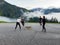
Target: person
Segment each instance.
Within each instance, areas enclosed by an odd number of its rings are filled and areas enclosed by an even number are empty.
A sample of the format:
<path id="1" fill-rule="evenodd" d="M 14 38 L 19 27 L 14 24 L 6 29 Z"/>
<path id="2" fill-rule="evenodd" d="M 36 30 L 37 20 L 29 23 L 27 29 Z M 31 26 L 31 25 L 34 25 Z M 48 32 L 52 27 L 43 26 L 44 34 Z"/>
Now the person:
<path id="1" fill-rule="evenodd" d="M 16 22 L 16 24 L 15 31 L 18 25 L 19 25 L 20 30 L 21 28 L 21 24 L 20 26 L 21 18 L 18 18 Z"/>
<path id="2" fill-rule="evenodd" d="M 40 15 L 39 22 L 41 26 L 42 24 L 42 19 Z"/>
<path id="3" fill-rule="evenodd" d="M 46 21 L 45 16 L 43 16 L 42 23 L 42 31 L 46 32 L 46 28 L 45 27 Z"/>
<path id="4" fill-rule="evenodd" d="M 24 27 L 25 23 L 24 22 L 24 18 L 22 17 L 21 19 L 21 23 Z"/>

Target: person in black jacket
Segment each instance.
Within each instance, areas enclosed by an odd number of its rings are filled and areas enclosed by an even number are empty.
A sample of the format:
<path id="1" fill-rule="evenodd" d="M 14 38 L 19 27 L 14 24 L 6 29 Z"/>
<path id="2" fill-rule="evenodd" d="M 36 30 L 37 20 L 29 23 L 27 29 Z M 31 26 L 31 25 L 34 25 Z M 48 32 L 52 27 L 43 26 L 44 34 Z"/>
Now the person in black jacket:
<path id="1" fill-rule="evenodd" d="M 41 26 L 42 24 L 42 19 L 40 15 L 39 22 Z"/>
<path id="2" fill-rule="evenodd" d="M 43 16 L 42 23 L 42 31 L 46 32 L 46 28 L 45 27 L 46 21 L 45 16 Z"/>
<path id="3" fill-rule="evenodd" d="M 25 24 L 24 21 L 25 21 L 23 17 L 21 19 L 21 23 L 24 27 Z"/>

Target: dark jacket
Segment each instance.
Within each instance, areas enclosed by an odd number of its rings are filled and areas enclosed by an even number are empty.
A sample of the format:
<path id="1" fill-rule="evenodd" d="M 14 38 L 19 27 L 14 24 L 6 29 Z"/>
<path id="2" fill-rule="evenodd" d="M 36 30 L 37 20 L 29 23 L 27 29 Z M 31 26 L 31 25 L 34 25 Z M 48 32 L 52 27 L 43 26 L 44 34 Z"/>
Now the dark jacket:
<path id="1" fill-rule="evenodd" d="M 42 18 L 39 18 L 39 22 L 41 23 L 42 22 Z"/>

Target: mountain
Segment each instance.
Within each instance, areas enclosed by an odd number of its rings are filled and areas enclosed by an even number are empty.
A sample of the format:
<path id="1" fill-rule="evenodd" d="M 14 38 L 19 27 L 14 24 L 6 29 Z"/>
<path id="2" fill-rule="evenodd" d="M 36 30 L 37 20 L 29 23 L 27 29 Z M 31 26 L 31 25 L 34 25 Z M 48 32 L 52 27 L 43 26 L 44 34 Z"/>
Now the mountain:
<path id="1" fill-rule="evenodd" d="M 23 13 L 28 11 L 30 11 L 24 8 L 15 6 L 8 3 L 3 0 L 0 0 L 0 16 L 3 16 L 11 18 L 17 18 L 21 16 L 22 14 L 23 16 Z"/>
<path id="2" fill-rule="evenodd" d="M 5 0 L 0 0 L 0 3 L 4 1 Z"/>
<path id="3" fill-rule="evenodd" d="M 38 11 L 46 15 L 53 13 L 60 13 L 60 8 L 49 8 L 45 9 L 41 8 L 34 8 L 36 9 L 31 9 L 30 12 L 33 12 Z"/>
<path id="4" fill-rule="evenodd" d="M 30 12 L 39 11 L 43 8 L 33 8 L 35 9 L 31 9 Z"/>
<path id="5" fill-rule="evenodd" d="M 52 8 L 50 9 L 46 9 L 44 10 L 44 14 L 56 13 L 60 13 L 60 8 Z"/>
<path id="6" fill-rule="evenodd" d="M 53 13 L 60 13 L 60 8 L 51 8 L 51 7 L 46 9 L 40 8 L 36 8 L 29 10 L 26 9 L 21 7 L 18 7 L 14 5 L 12 5 L 3 0 L 0 0 L 0 16 L 3 16 L 11 18 L 17 18 L 21 16 L 21 14 L 22 16 L 24 12 L 33 12 L 38 11 L 46 15 Z"/>

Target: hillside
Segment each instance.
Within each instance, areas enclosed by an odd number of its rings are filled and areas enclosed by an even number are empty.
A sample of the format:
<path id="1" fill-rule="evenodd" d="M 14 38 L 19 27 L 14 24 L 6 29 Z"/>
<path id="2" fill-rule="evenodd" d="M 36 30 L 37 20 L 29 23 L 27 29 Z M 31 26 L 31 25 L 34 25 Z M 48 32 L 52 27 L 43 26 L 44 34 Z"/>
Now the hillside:
<path id="1" fill-rule="evenodd" d="M 15 6 L 8 3 L 4 1 L 3 1 L 1 2 L 0 3 L 0 16 L 3 16 L 11 18 L 17 18 L 21 16 L 22 15 L 24 14 L 22 13 L 29 11 L 27 9 Z"/>

